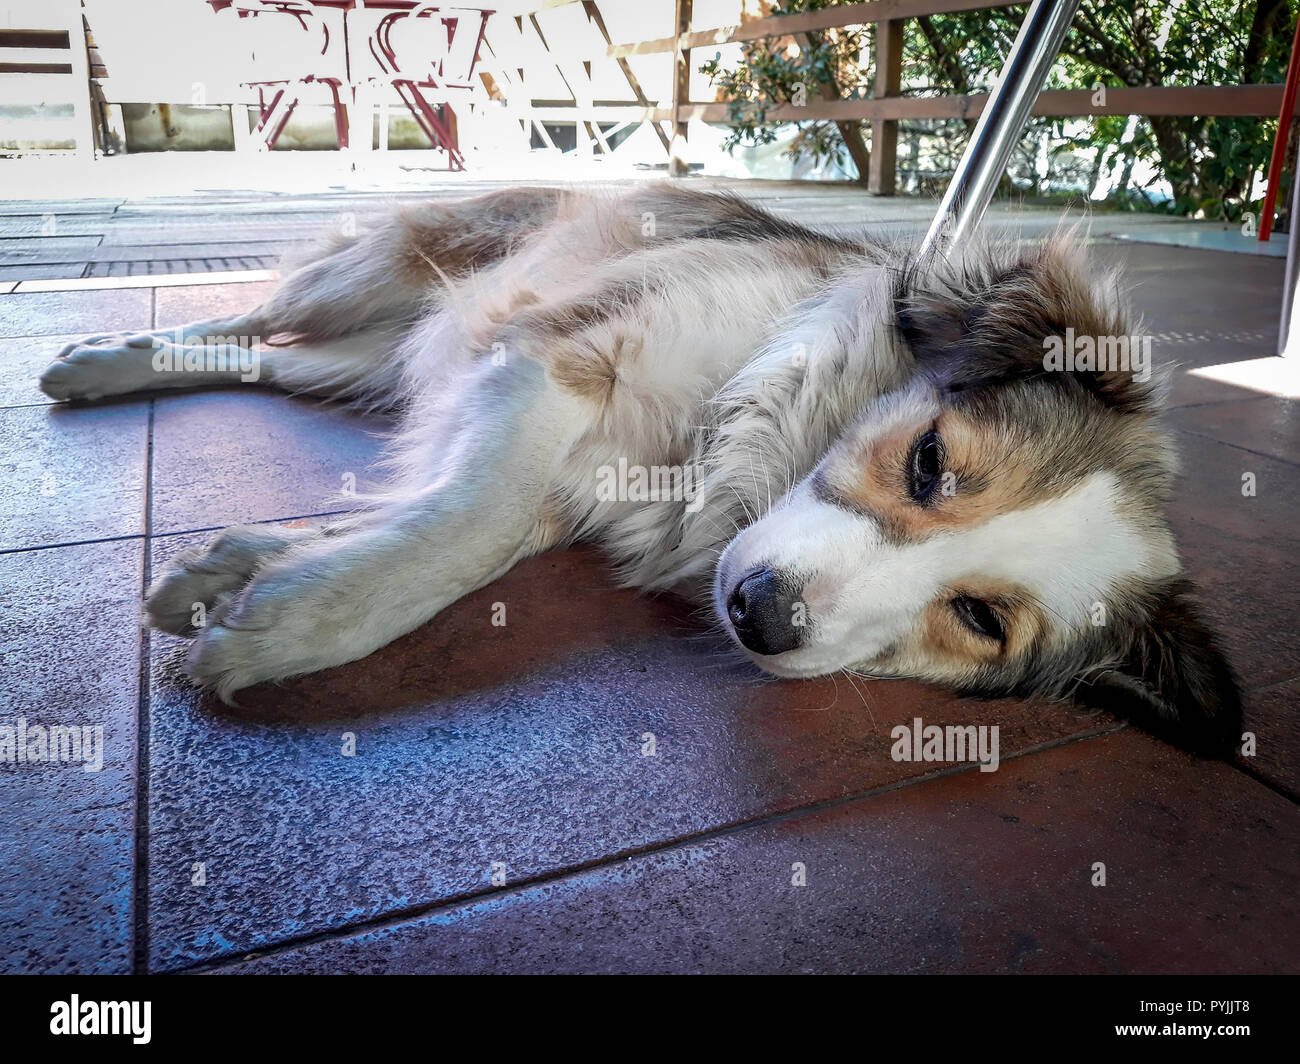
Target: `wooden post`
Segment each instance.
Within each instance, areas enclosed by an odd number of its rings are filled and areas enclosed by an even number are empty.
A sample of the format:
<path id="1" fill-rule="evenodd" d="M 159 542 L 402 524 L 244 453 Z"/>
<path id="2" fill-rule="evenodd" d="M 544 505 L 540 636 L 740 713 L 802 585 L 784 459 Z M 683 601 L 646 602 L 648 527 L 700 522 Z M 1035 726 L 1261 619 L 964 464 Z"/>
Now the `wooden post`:
<path id="1" fill-rule="evenodd" d="M 89 159 L 96 158 L 96 125 L 93 114 L 89 59 L 87 39 L 87 28 L 82 15 L 80 2 L 75 2 L 68 18 L 70 62 L 74 87 L 72 100 L 76 127 L 75 152 L 78 156 Z"/>
<path id="2" fill-rule="evenodd" d="M 898 95 L 900 89 L 903 34 L 903 20 L 886 20 L 876 24 L 876 34 L 874 98 L 879 99 Z M 872 120 L 872 130 L 868 190 L 873 195 L 895 195 L 898 121 L 886 119 Z"/>
<path id="3" fill-rule="evenodd" d="M 676 18 L 676 31 L 674 75 L 672 98 L 673 118 L 669 165 L 669 175 L 682 176 L 688 172 L 687 151 L 687 122 L 682 117 L 682 110 L 690 103 L 691 50 L 683 47 L 684 37 L 689 33 L 692 16 L 692 0 L 675 0 Z"/>

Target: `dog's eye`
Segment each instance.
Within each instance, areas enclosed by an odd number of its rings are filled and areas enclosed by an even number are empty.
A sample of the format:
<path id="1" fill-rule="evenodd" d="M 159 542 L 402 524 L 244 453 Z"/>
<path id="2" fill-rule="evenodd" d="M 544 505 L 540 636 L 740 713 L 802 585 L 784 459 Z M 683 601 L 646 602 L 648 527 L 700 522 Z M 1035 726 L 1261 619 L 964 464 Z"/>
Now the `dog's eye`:
<path id="1" fill-rule="evenodd" d="M 1005 642 L 1005 631 L 1001 620 L 995 610 L 983 601 L 967 596 L 960 596 L 952 600 L 951 604 L 959 620 L 975 633 L 995 640 L 1001 643 Z"/>
<path id="2" fill-rule="evenodd" d="M 945 454 L 942 439 L 936 431 L 931 430 L 918 438 L 912 445 L 907 464 L 907 491 L 914 501 L 924 503 L 930 496 L 943 475 Z"/>

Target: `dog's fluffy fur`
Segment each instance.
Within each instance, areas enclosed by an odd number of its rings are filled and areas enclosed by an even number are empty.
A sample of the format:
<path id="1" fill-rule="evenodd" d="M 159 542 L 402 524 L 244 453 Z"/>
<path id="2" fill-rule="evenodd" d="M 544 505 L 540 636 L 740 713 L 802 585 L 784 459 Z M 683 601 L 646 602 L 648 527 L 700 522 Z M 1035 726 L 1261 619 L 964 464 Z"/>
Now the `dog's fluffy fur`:
<path id="1" fill-rule="evenodd" d="M 159 372 L 160 354 L 180 358 L 220 336 L 273 337 L 259 353 L 262 383 L 399 411 L 392 487 L 348 518 L 319 529 L 235 528 L 169 562 L 147 595 L 153 625 L 195 637 L 187 662 L 194 679 L 226 698 L 245 686 L 338 665 L 370 654 L 529 555 L 583 538 L 603 544 L 625 583 L 649 590 L 681 590 L 713 606 L 720 626 L 763 669 L 788 677 L 841 671 L 931 679 L 970 693 L 1068 696 L 1113 708 L 1193 749 L 1226 751 L 1240 736 L 1240 704 L 1231 672 L 1193 606 L 1163 514 L 1174 468 L 1154 386 L 1119 370 L 1047 372 L 1043 342 L 1053 335 L 1130 335 L 1117 283 L 1090 264 L 1068 234 L 1034 247 L 983 242 L 923 263 L 905 246 L 832 238 L 777 219 L 737 198 L 666 185 L 612 195 L 524 189 L 395 213 L 356 237 L 338 240 L 288 276 L 267 303 L 244 316 L 135 337 L 100 337 L 67 347 L 41 378 L 47 394 L 63 400 L 239 380 L 238 371 L 191 357 L 192 372 Z M 604 489 L 612 469 L 667 469 L 678 478 L 669 498 L 621 498 Z M 197 602 L 207 609 L 203 627 L 191 628 Z"/>

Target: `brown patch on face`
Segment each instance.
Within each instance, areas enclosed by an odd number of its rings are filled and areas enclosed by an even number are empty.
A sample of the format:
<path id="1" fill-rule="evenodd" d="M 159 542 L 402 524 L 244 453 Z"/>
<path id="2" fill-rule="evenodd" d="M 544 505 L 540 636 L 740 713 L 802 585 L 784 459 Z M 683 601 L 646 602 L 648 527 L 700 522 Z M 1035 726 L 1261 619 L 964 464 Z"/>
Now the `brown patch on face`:
<path id="1" fill-rule="evenodd" d="M 930 660 L 951 667 L 988 665 L 1020 656 L 1046 635 L 1047 618 L 1041 604 L 1014 585 L 993 581 L 973 579 L 935 599 L 924 611 L 920 625 L 921 652 Z M 1005 637 L 1002 643 L 977 633 L 960 620 L 952 604 L 961 595 L 985 602 L 998 615 Z"/>
<path id="2" fill-rule="evenodd" d="M 1058 494 L 1040 474 L 1033 453 L 995 425 L 982 424 L 954 408 L 946 408 L 932 420 L 918 422 L 834 454 L 820 472 L 820 486 L 824 499 L 872 516 L 895 542 L 917 542 L 941 532 L 979 525 L 999 515 L 1041 502 Z M 909 494 L 908 467 L 913 446 L 919 437 L 933 429 L 942 441 L 944 460 L 939 482 L 923 504 Z"/>

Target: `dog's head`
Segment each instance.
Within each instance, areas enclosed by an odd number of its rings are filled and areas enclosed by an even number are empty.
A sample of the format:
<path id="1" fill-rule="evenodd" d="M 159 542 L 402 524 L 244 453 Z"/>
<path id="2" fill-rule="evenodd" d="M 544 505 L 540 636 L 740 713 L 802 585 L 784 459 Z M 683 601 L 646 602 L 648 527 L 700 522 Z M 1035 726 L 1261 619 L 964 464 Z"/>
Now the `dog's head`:
<path id="1" fill-rule="evenodd" d="M 1191 600 L 1164 513 L 1174 470 L 1170 444 L 1156 417 L 1160 400 L 1147 341 L 1133 332 L 1113 278 L 1101 274 L 1068 238 L 1007 259 L 987 249 L 961 260 L 902 271 L 892 300 L 895 342 L 910 371 L 905 385 L 869 404 L 782 503 L 735 538 L 718 562 L 714 605 L 728 630 L 762 668 L 781 676 L 815 676 L 845 669 L 943 682 L 969 694 L 1067 696 L 1116 710 L 1189 748 L 1223 753 L 1240 735 L 1240 702 L 1232 673 Z"/>

